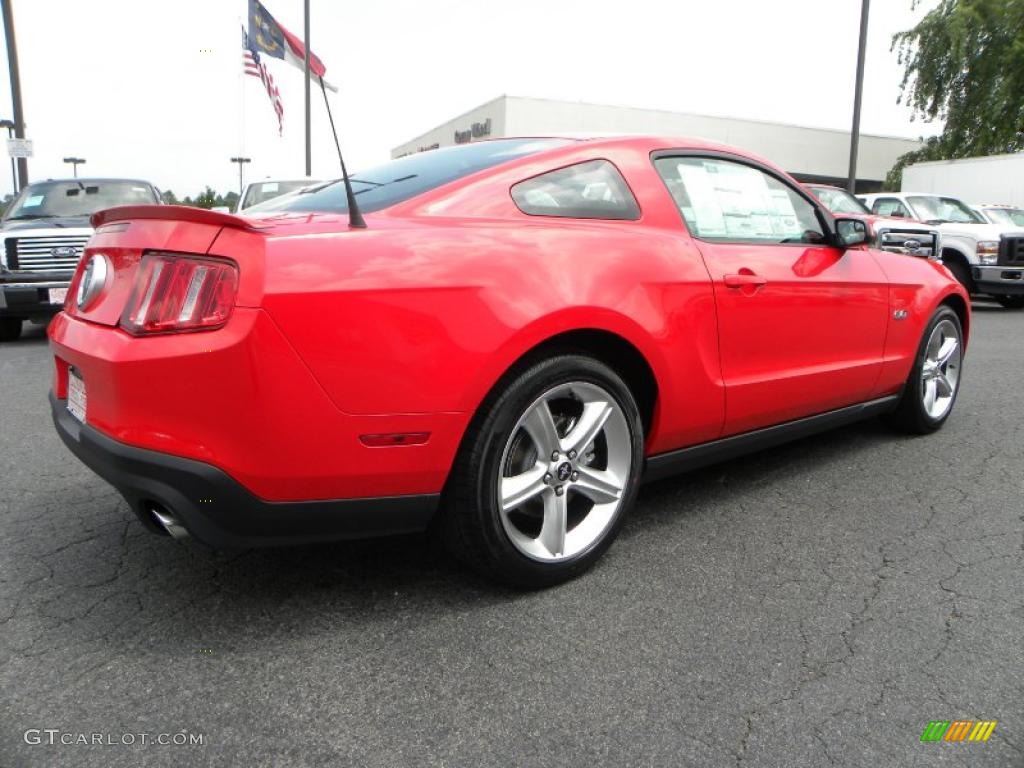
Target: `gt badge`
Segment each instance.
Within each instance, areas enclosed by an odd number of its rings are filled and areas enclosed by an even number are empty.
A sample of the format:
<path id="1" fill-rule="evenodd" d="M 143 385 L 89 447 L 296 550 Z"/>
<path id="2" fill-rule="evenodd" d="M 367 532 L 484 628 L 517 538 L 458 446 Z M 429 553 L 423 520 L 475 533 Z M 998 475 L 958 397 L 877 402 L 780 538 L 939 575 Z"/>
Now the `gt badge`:
<path id="1" fill-rule="evenodd" d="M 906 319 L 908 315 L 908 311 L 904 309 L 899 309 L 894 311 L 894 320 L 902 320 Z"/>

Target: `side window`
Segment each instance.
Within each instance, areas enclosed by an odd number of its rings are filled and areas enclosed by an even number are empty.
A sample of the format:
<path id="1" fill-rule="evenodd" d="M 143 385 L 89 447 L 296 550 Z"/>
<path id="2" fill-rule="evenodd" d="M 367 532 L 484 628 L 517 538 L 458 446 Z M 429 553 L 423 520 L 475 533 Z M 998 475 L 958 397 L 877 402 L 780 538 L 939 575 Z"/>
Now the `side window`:
<path id="1" fill-rule="evenodd" d="M 887 198 L 877 198 L 872 206 L 872 213 L 884 216 L 895 217 L 909 218 L 910 216 L 908 211 L 904 204 L 897 198 L 885 197 Z"/>
<path id="2" fill-rule="evenodd" d="M 826 241 L 824 230 L 813 205 L 788 185 L 759 169 L 737 162 L 714 158 L 686 157 L 667 157 L 656 159 L 655 165 L 679 208 L 692 235 L 703 240 L 729 242 L 785 243 L 822 243 Z"/>
<path id="3" fill-rule="evenodd" d="M 617 169 L 608 160 L 594 160 L 551 171 L 515 184 L 511 190 L 512 198 L 519 209 L 528 215 L 594 219 L 635 220 L 640 217 L 640 209 L 630 189 Z"/>

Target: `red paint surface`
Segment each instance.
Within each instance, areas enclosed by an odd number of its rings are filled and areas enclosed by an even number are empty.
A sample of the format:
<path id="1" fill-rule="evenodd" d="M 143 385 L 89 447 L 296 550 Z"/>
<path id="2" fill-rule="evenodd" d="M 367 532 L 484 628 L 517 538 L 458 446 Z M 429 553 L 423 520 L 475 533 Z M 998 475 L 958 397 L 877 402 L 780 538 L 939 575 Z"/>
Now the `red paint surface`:
<path id="1" fill-rule="evenodd" d="M 691 238 L 649 155 L 659 149 L 727 149 L 698 142 L 634 138 L 578 142 L 485 171 L 367 217 L 367 230 L 349 230 L 344 214 L 283 214 L 248 225 L 154 205 L 138 218 L 120 213 L 90 241 L 86 255 L 103 252 L 115 267 L 102 297 L 85 313 L 71 307 L 50 325 L 57 395 L 66 392 L 67 365 L 74 365 L 86 383 L 89 424 L 124 443 L 213 463 L 266 500 L 300 500 L 438 492 L 444 484 L 466 426 L 491 387 L 530 349 L 561 333 L 587 328 L 614 334 L 636 347 L 658 379 L 658 403 L 645 451 L 650 455 L 895 392 L 906 378 L 925 323 L 941 300 L 964 292 L 939 264 L 880 251 L 799 245 L 714 245 Z M 133 337 L 117 328 L 143 250 L 205 254 L 229 259 L 240 267 L 236 305 L 226 325 L 216 331 Z M 585 221 L 525 216 L 508 195 L 512 184 L 546 170 L 598 158 L 611 160 L 626 177 L 643 211 L 639 221 Z M 367 446 L 361 435 L 430 434 L 422 445 Z M 892 319 L 897 307 L 910 310 L 906 321 Z"/>

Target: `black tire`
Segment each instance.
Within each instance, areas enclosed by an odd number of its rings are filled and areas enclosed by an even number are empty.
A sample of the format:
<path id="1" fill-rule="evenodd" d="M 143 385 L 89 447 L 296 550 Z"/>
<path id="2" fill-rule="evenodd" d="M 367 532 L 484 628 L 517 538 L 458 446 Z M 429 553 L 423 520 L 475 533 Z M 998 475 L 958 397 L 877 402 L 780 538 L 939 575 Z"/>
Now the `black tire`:
<path id="1" fill-rule="evenodd" d="M 967 265 L 958 260 L 953 260 L 947 261 L 943 260 L 944 265 L 946 266 L 961 285 L 970 293 L 975 292 L 975 286 L 970 269 Z"/>
<path id="2" fill-rule="evenodd" d="M 0 342 L 11 341 L 17 340 L 20 336 L 22 332 L 22 318 L 15 318 L 7 317 L 5 318 L 0 318 Z"/>
<path id="3" fill-rule="evenodd" d="M 995 298 L 1004 308 L 1014 310 L 1024 309 L 1024 295 L 1002 295 Z"/>
<path id="4" fill-rule="evenodd" d="M 951 323 L 957 333 L 960 355 L 963 350 L 963 333 L 958 315 L 948 306 L 942 305 L 935 312 L 926 327 L 918 348 L 913 367 L 906 383 L 899 403 L 889 420 L 892 425 L 902 431 L 913 434 L 929 434 L 941 428 L 952 412 L 960 388 L 962 357 L 957 362 L 956 381 L 948 407 L 941 416 L 935 417 L 928 413 L 923 397 L 924 375 L 928 344 L 936 327 L 943 323 Z"/>
<path id="5" fill-rule="evenodd" d="M 485 400 L 466 433 L 444 494 L 440 523 L 442 536 L 449 551 L 458 559 L 490 579 L 515 587 L 540 588 L 555 585 L 576 577 L 593 565 L 613 542 L 636 495 L 643 466 L 643 429 L 636 401 L 626 384 L 612 369 L 597 360 L 579 354 L 565 353 L 542 359 L 509 374 Z M 540 561 L 525 554 L 506 530 L 507 520 L 499 510 L 499 487 L 507 470 L 514 433 L 521 439 L 525 430 L 516 427 L 541 399 L 557 387 L 568 385 L 594 385 L 610 395 L 620 412 L 614 417 L 621 428 L 614 434 L 628 435 L 629 445 L 617 439 L 619 457 L 629 456 L 630 464 L 617 507 L 596 540 L 576 554 L 558 561 Z M 571 482 L 558 492 L 568 506 L 573 488 Z M 603 426 L 598 440 L 611 440 Z M 579 457 L 581 475 L 592 451 L 586 459 Z M 547 462 L 547 458 L 531 458 L 529 462 Z M 544 489 L 542 499 L 555 489 Z M 552 475 L 546 474 L 544 481 L 548 485 Z"/>

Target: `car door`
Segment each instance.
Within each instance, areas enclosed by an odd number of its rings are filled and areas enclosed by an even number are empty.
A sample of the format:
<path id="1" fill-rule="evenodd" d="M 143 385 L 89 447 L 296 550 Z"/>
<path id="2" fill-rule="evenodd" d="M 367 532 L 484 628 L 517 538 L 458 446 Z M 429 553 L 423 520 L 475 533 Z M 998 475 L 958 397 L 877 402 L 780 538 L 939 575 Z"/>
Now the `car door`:
<path id="1" fill-rule="evenodd" d="M 677 203 L 712 278 L 718 317 L 720 358 L 726 392 L 725 434 L 739 433 L 866 401 L 881 370 L 888 313 L 888 281 L 877 262 L 865 247 L 842 249 L 833 245 L 827 216 L 810 197 L 775 172 L 738 156 L 719 154 L 656 155 L 655 164 Z"/>

